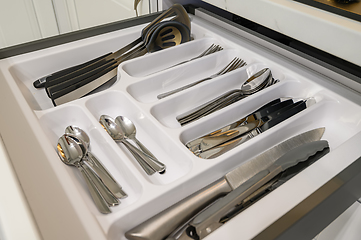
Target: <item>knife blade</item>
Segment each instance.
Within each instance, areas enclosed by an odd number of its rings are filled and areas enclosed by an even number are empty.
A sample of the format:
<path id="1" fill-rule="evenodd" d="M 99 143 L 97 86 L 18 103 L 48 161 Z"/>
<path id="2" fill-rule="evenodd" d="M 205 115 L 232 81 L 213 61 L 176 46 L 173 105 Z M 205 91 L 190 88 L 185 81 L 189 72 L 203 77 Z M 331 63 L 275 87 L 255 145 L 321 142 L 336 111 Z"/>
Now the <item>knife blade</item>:
<path id="1" fill-rule="evenodd" d="M 320 140 L 304 144 L 298 147 L 292 149 L 276 160 L 270 167 L 265 169 L 248 179 L 241 185 L 228 194 L 220 200 L 198 215 L 190 224 L 196 230 L 196 234 L 202 239 L 224 224 L 219 220 L 224 216 L 233 208 L 239 204 L 258 189 L 270 181 L 283 172 L 299 163 L 306 161 L 309 157 L 314 155 L 318 152 L 323 151 L 324 149 L 329 147 L 328 142 L 324 140 Z"/>
<path id="2" fill-rule="evenodd" d="M 162 240 L 175 230 L 179 226 L 183 224 L 194 215 L 219 198 L 225 195 L 238 187 L 251 177 L 258 173 L 260 169 L 264 169 L 270 166 L 279 158 L 292 149 L 306 143 L 320 140 L 326 128 L 318 128 L 303 133 L 293 137 L 265 151 L 251 160 L 244 163 L 240 166 L 232 170 L 223 177 L 194 193 L 168 208 L 147 220 L 125 233 L 126 238 L 130 240 L 137 240 L 141 239 L 146 240 Z"/>

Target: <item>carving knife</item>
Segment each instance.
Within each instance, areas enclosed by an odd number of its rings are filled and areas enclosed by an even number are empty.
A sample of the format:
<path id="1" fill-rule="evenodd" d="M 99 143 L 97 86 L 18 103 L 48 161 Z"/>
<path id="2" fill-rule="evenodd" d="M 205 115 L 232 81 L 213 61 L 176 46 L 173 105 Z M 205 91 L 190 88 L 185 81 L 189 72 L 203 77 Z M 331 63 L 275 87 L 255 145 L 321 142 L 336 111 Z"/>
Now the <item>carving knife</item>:
<path id="1" fill-rule="evenodd" d="M 231 171 L 223 177 L 194 193 L 170 207 L 161 212 L 125 233 L 126 238 L 130 240 L 161 240 L 165 238 L 176 229 L 185 223 L 193 216 L 219 198 L 224 196 L 238 187 L 250 178 L 255 175 L 260 171 L 268 168 L 279 158 L 292 149 L 307 143 L 320 140 L 326 128 L 318 128 L 293 137 L 273 147 Z"/>

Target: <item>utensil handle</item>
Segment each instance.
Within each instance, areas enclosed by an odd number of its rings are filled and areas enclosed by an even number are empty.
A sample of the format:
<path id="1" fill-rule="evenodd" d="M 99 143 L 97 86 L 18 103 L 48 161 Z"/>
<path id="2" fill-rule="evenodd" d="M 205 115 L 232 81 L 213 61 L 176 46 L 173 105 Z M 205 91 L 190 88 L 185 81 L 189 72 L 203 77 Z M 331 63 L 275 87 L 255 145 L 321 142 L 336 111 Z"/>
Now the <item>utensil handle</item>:
<path id="1" fill-rule="evenodd" d="M 80 163 L 82 167 L 87 173 L 91 180 L 94 184 L 97 189 L 98 189 L 99 193 L 103 196 L 104 200 L 108 203 L 108 206 L 115 206 L 119 204 L 119 201 L 113 195 L 104 183 L 100 177 L 96 175 L 93 171 L 88 165 L 82 162 Z"/>
<path id="2" fill-rule="evenodd" d="M 155 170 L 160 173 L 164 173 L 166 169 L 166 166 L 161 162 L 145 147 L 138 139 L 134 137 L 133 139 L 134 141 L 143 152 L 151 158 L 149 161 L 150 166 Z"/>
<path id="3" fill-rule="evenodd" d="M 72 72 L 99 61 L 111 55 L 113 53 L 109 53 L 104 55 L 86 62 L 81 64 L 64 69 L 56 72 L 52 73 L 40 78 L 33 82 L 33 86 L 36 88 L 40 88 L 44 87 L 46 82 L 49 80 L 57 78 L 68 74 Z"/>
<path id="4" fill-rule="evenodd" d="M 138 162 L 145 172 L 149 175 L 151 175 L 155 173 L 156 171 L 155 169 L 151 168 L 149 164 L 148 165 L 148 160 L 146 156 L 144 154 L 131 144 L 125 140 L 121 141 L 130 152 Z"/>
<path id="5" fill-rule="evenodd" d="M 125 233 L 126 238 L 130 240 L 160 240 L 166 237 L 178 227 L 183 224 L 194 215 L 217 199 L 232 191 L 232 189 L 224 178 L 222 178 L 203 188 L 168 208 Z"/>
<path id="6" fill-rule="evenodd" d="M 104 183 L 107 187 L 112 193 L 115 197 L 120 199 L 123 198 L 127 197 L 127 195 L 122 189 L 122 188 L 109 172 L 102 164 L 92 153 L 88 152 L 88 156 L 87 161 L 90 164 L 92 168 L 98 175 L 103 181 Z"/>
<path id="7" fill-rule="evenodd" d="M 165 93 L 160 94 L 156 97 L 159 99 L 161 99 L 169 96 L 176 93 L 184 90 L 194 86 L 208 80 L 213 79 L 208 77 L 198 81 L 192 83 L 176 89 L 171 91 L 169 91 Z"/>
<path id="8" fill-rule="evenodd" d="M 77 167 L 81 173 L 87 185 L 92 198 L 96 206 L 101 213 L 106 214 L 111 213 L 111 211 L 107 203 L 102 196 L 98 190 L 93 183 L 88 174 L 83 168 L 83 167 L 79 165 Z"/>

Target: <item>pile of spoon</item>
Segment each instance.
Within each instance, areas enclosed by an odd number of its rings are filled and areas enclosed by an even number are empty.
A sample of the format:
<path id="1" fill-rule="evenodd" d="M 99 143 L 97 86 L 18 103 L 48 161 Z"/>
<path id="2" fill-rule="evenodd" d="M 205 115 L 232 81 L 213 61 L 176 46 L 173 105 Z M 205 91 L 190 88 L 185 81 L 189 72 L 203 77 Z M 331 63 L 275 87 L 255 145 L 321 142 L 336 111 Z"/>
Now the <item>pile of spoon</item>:
<path id="1" fill-rule="evenodd" d="M 177 121 L 183 126 L 184 125 L 195 121 L 199 119 L 223 108 L 257 92 L 261 90 L 278 82 L 278 80 L 275 80 L 272 76 L 271 70 L 268 68 L 264 68 L 256 73 L 250 77 L 245 81 L 241 81 L 244 82 L 239 89 L 231 90 L 203 104 L 191 110 L 176 117 Z"/>
<path id="2" fill-rule="evenodd" d="M 69 126 L 65 129 L 65 133 L 59 138 L 57 146 L 58 155 L 63 162 L 68 165 L 77 167 L 80 172 L 81 172 L 90 192 L 92 198 L 96 206 L 101 213 L 106 214 L 111 213 L 110 207 L 116 206 L 120 204 L 119 199 L 127 198 L 127 195 L 109 172 L 95 156 L 89 151 L 90 143 L 90 139 L 86 132 L 76 126 Z"/>
<path id="3" fill-rule="evenodd" d="M 115 142 L 119 142 L 123 144 L 129 151 L 148 175 L 151 175 L 157 172 L 161 174 L 165 173 L 166 166 L 162 163 L 135 137 L 136 133 L 136 129 L 135 126 L 131 120 L 123 116 L 119 116 L 114 119 L 107 115 L 101 115 L 99 121 L 99 122 L 106 131 Z M 132 140 L 139 148 L 136 147 L 127 140 Z"/>

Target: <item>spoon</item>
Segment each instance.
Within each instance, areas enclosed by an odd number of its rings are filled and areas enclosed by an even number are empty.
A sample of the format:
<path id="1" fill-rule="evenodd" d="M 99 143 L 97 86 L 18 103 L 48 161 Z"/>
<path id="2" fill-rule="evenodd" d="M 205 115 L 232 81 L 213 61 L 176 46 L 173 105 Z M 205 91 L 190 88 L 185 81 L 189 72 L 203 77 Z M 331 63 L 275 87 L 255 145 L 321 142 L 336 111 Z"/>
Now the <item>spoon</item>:
<path id="1" fill-rule="evenodd" d="M 110 206 L 114 206 L 119 205 L 119 201 L 118 200 L 112 193 L 104 183 L 102 178 L 94 172 L 94 170 L 86 164 L 84 164 L 84 167 L 89 170 L 92 174 L 90 176 L 93 181 L 101 194 L 108 204 Z M 82 161 L 82 163 L 84 159 L 86 163 L 87 161 L 88 163 L 87 158 L 88 149 L 85 143 L 80 139 L 71 134 L 66 134 L 71 138 L 72 138 L 75 142 L 81 149 L 83 154 Z"/>
<path id="2" fill-rule="evenodd" d="M 275 83 L 272 78 L 272 74 L 269 68 L 264 68 L 256 73 L 246 80 L 246 82 L 242 84 L 241 88 L 237 89 L 231 90 L 219 96 L 214 99 L 203 104 L 191 110 L 176 117 L 179 123 L 182 125 L 198 119 L 211 113 L 222 108 L 216 106 L 220 106 L 224 107 L 224 103 L 222 106 L 223 101 L 228 101 L 232 98 L 238 98 L 242 99 L 266 87 Z"/>
<path id="3" fill-rule="evenodd" d="M 91 179 L 92 172 L 88 171 L 88 170 L 85 166 L 82 161 L 83 156 L 83 152 L 80 146 L 76 142 L 75 140 L 68 135 L 65 134 L 59 138 L 57 146 L 58 155 L 63 162 L 68 165 L 77 167 L 77 168 L 81 173 L 87 185 L 90 192 L 92 198 L 99 211 L 104 214 L 112 213 L 107 203 L 101 194 L 98 189 L 94 184 L 92 177 Z"/>
<path id="4" fill-rule="evenodd" d="M 129 119 L 123 116 L 120 116 L 116 117 L 115 122 L 121 129 L 125 138 L 127 138 L 133 140 L 145 154 L 147 154 L 155 164 L 153 165 L 155 170 L 161 174 L 165 173 L 166 167 L 163 163 L 159 162 L 157 158 L 136 138 L 136 128 L 132 121 Z"/>
<path id="5" fill-rule="evenodd" d="M 87 153 L 87 163 L 89 163 L 94 171 L 97 173 L 107 187 L 112 193 L 115 197 L 119 198 L 119 199 L 128 197 L 127 196 L 127 195 L 122 189 L 122 188 L 116 181 L 109 172 L 95 156 L 89 151 Z M 65 128 L 65 133 L 69 133 L 75 136 L 83 141 L 88 149 L 89 149 L 90 145 L 90 139 L 87 133 L 80 128 L 76 126 L 69 126 Z"/>
<path id="6" fill-rule="evenodd" d="M 99 122 L 102 126 L 112 138 L 114 141 L 123 143 L 125 146 L 130 152 L 138 162 L 140 165 L 148 175 L 151 175 L 155 173 L 155 171 L 151 166 L 149 163 L 150 162 L 148 157 L 142 152 L 127 141 L 122 132 L 120 127 L 116 124 L 114 119 L 109 116 L 105 115 L 102 115 L 99 120 Z"/>

